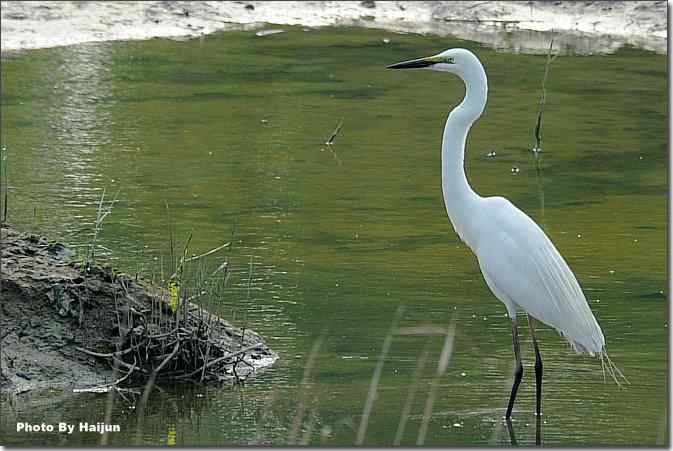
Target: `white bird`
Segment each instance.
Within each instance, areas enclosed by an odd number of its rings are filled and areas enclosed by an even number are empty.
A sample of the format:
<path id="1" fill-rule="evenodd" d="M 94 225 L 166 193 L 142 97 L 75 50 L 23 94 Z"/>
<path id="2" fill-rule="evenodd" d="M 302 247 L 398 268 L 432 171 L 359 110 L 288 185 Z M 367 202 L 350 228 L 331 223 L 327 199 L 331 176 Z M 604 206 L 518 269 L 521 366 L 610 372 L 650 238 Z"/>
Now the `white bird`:
<path id="1" fill-rule="evenodd" d="M 476 256 L 486 284 L 497 298 L 504 304 L 512 324 L 513 347 L 516 361 L 514 380 L 505 417 L 510 418 L 516 395 L 523 373 L 518 336 L 516 312 L 518 308 L 526 311 L 535 353 L 536 397 L 536 415 L 540 416 L 543 366 L 534 329 L 534 320 L 538 320 L 556 329 L 570 344 L 576 352 L 600 356 L 602 365 L 605 356 L 611 374 L 616 381 L 615 371 L 623 377 L 622 373 L 611 362 L 606 352 L 604 335 L 590 308 L 575 276 L 561 255 L 541 228 L 527 215 L 503 197 L 481 197 L 469 186 L 464 169 L 465 144 L 470 126 L 482 115 L 487 99 L 487 76 L 479 59 L 469 50 L 456 48 L 447 50 L 434 56 L 392 64 L 389 69 L 423 68 L 455 74 L 463 80 L 466 92 L 463 101 L 450 112 L 444 129 L 441 152 L 443 197 L 448 215 L 456 232 Z"/>

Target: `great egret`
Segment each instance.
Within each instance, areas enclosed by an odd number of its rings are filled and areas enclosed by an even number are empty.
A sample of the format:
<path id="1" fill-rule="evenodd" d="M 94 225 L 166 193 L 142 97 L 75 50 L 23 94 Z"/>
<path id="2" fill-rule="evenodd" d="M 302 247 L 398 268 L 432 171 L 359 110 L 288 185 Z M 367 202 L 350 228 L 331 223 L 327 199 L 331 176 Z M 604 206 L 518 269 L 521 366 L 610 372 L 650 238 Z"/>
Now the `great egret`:
<path id="1" fill-rule="evenodd" d="M 516 365 L 513 383 L 505 417 L 510 418 L 523 371 L 518 335 L 516 311 L 520 308 L 526 311 L 535 353 L 536 397 L 536 414 L 540 417 L 543 367 L 533 323 L 538 320 L 556 329 L 570 344 L 576 352 L 600 356 L 602 366 L 604 356 L 609 370 L 616 382 L 615 371 L 623 376 L 610 360 L 606 352 L 604 336 L 573 273 L 546 234 L 532 219 L 503 197 L 482 197 L 473 191 L 467 180 L 464 168 L 465 143 L 469 129 L 482 113 L 487 101 L 487 76 L 479 59 L 467 49 L 454 48 L 432 56 L 390 65 L 388 69 L 424 68 L 455 74 L 463 80 L 466 92 L 463 101 L 450 112 L 444 129 L 441 154 L 442 168 L 442 189 L 447 213 L 456 232 L 477 257 L 480 268 L 488 287 L 505 306 L 512 324 L 512 336 Z"/>

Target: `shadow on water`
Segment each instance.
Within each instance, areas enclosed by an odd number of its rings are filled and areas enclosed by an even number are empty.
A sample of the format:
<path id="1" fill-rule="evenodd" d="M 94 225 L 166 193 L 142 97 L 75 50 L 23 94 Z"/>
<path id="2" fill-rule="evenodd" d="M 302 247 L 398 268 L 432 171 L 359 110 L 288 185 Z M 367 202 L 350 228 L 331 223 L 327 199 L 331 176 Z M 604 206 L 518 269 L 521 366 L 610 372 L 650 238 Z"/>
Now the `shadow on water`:
<path id="1" fill-rule="evenodd" d="M 505 420 L 510 440 L 512 446 L 518 446 L 516 439 L 515 433 L 513 429 L 512 423 L 510 418 L 506 418 Z"/>

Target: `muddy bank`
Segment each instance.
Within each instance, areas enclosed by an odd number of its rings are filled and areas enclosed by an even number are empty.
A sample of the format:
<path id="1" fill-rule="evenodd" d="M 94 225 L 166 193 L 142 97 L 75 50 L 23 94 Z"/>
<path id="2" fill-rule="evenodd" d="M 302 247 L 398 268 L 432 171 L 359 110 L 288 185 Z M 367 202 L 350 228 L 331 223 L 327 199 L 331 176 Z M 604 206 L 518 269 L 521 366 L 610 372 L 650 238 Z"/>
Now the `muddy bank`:
<path id="1" fill-rule="evenodd" d="M 377 28 L 398 32 L 424 33 L 473 40 L 501 49 L 526 52 L 545 52 L 548 46 L 549 32 L 554 30 L 559 48 L 570 48 L 579 53 L 609 53 L 625 45 L 629 45 L 665 54 L 667 46 L 667 6 L 665 1 L 501 1 L 470 1 L 450 2 L 428 1 L 369 1 L 313 1 L 309 2 L 241 1 L 198 2 L 194 1 L 149 1 L 145 2 L 93 1 L 2 1 L 1 51 L 59 46 L 86 42 L 145 39 L 155 37 L 188 37 L 241 28 L 260 28 L 265 23 L 314 27 L 335 25 Z"/>
<path id="2" fill-rule="evenodd" d="M 65 246 L 36 235 L 20 232 L 8 226 L 0 228 L 0 285 L 2 301 L 0 307 L 0 389 L 5 392 L 19 393 L 37 389 L 86 389 L 112 383 L 112 366 L 118 366 L 121 376 L 134 367 L 133 376 L 145 377 L 165 361 L 166 377 L 189 373 L 182 365 L 182 360 L 194 360 L 195 368 L 204 370 L 185 380 L 216 379 L 220 381 L 244 378 L 258 370 L 273 363 L 277 357 L 264 343 L 263 339 L 251 329 L 242 330 L 188 302 L 176 313 L 169 306 L 170 295 L 164 290 L 105 267 L 94 266 L 85 271 L 74 261 L 72 252 Z M 199 356 L 192 343 L 207 343 L 207 368 L 203 368 L 204 356 Z M 181 359 L 177 363 L 167 358 L 177 347 L 181 345 L 181 354 L 173 353 Z M 153 358 L 151 345 L 155 345 L 158 355 Z"/>

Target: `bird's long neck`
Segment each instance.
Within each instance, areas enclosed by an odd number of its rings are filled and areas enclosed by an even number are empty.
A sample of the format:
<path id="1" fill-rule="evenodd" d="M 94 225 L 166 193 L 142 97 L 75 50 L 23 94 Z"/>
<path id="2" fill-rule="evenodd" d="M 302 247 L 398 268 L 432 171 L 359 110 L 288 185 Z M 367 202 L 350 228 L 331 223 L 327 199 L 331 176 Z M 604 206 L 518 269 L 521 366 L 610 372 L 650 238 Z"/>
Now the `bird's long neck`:
<path id="1" fill-rule="evenodd" d="M 463 79 L 466 89 L 465 99 L 450 113 L 445 126 L 442 145 L 442 188 L 446 209 L 450 220 L 455 230 L 462 240 L 475 252 L 479 246 L 480 231 L 478 226 L 481 209 L 481 197 L 473 191 L 467 180 L 464 167 L 465 146 L 469 130 L 474 121 L 480 116 L 485 107 L 487 96 L 487 79 L 483 68 L 479 62 L 475 61 L 473 65 L 458 75 Z"/>
<path id="2" fill-rule="evenodd" d="M 475 202 L 479 197 L 472 189 L 467 180 L 464 167 L 465 146 L 469 130 L 472 124 L 483 112 L 487 98 L 487 80 L 485 72 L 480 63 L 477 63 L 459 75 L 465 83 L 466 93 L 462 102 L 450 113 L 445 126 L 442 145 L 442 184 L 444 199 L 448 214 L 455 226 L 466 206 Z"/>

